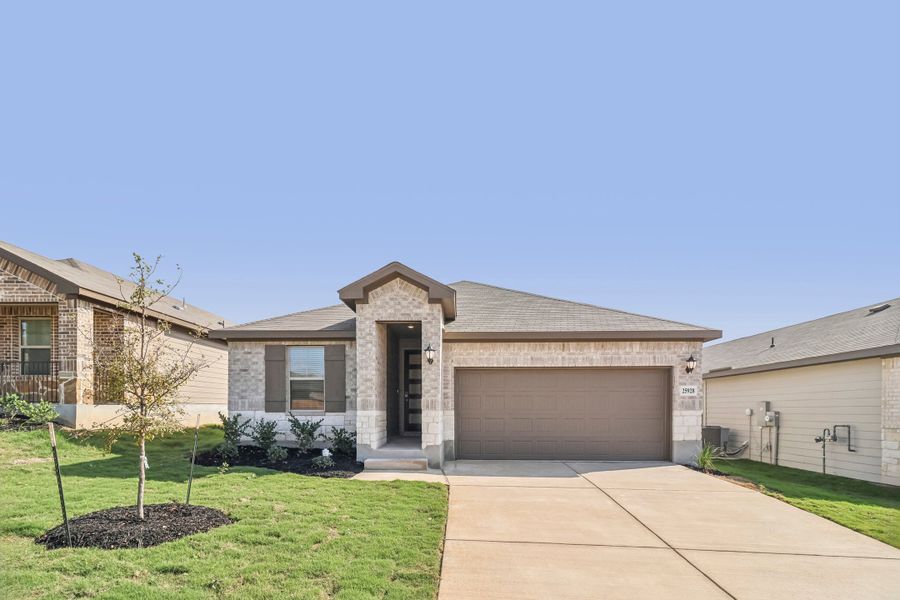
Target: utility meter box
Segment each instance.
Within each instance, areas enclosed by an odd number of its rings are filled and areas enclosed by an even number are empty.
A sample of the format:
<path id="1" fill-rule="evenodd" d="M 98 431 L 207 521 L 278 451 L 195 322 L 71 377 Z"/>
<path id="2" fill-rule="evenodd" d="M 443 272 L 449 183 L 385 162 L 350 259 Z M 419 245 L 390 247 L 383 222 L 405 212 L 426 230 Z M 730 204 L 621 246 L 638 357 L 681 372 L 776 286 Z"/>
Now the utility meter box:
<path id="1" fill-rule="evenodd" d="M 757 413 L 757 425 L 761 427 L 774 426 L 774 412 L 770 408 L 770 402 L 765 401 L 760 403 Z"/>

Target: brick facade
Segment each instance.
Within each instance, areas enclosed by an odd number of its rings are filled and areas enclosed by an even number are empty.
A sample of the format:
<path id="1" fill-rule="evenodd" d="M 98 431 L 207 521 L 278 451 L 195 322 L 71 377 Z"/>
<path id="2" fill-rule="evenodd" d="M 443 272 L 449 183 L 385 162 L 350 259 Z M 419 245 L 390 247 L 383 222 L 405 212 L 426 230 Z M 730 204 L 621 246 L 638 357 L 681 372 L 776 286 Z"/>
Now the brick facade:
<path id="1" fill-rule="evenodd" d="M 228 410 L 230 414 L 240 414 L 245 418 L 274 420 L 278 422 L 278 430 L 283 439 L 289 430 L 286 412 L 273 413 L 265 411 L 265 346 L 270 345 L 301 346 L 306 345 L 322 346 L 339 344 L 345 346 L 345 367 L 346 411 L 341 413 L 327 413 L 321 416 L 297 417 L 303 420 L 315 420 L 324 419 L 323 428 L 326 432 L 333 426 L 355 431 L 357 427 L 357 392 L 356 343 L 330 340 L 319 341 L 301 340 L 271 340 L 267 341 L 231 341 L 228 345 Z"/>
<path id="2" fill-rule="evenodd" d="M 443 382 L 444 439 L 454 440 L 454 369 L 468 367 L 670 367 L 672 374 L 672 458 L 677 462 L 690 462 L 700 449 L 703 396 L 700 359 L 702 352 L 702 343 L 682 341 L 665 342 L 647 341 L 599 341 L 595 342 L 554 342 L 448 343 L 444 344 L 443 369 Z M 679 393 L 681 385 L 695 385 L 699 395 L 683 399 Z M 684 363 L 692 355 L 698 359 L 698 365 L 691 375 L 685 372 Z"/>
<path id="3" fill-rule="evenodd" d="M 440 363 L 443 328 L 443 310 L 440 304 L 429 303 L 427 292 L 400 278 L 396 278 L 370 291 L 367 303 L 357 303 L 356 308 L 358 395 L 358 445 L 363 453 L 368 449 L 377 449 L 387 441 L 386 396 L 387 331 L 384 322 L 421 322 L 422 347 L 432 346 L 437 356 L 435 365 L 422 364 L 422 444 L 430 463 L 441 463 L 444 454 L 443 413 L 441 402 L 442 381 Z"/>

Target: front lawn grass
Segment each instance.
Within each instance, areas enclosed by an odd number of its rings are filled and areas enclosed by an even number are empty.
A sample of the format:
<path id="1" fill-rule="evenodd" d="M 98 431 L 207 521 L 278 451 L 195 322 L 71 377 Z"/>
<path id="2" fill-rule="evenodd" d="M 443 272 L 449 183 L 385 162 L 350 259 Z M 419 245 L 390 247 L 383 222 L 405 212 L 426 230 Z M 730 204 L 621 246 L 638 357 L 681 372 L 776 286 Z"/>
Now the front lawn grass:
<path id="1" fill-rule="evenodd" d="M 217 468 L 196 466 L 191 502 L 225 510 L 237 523 L 147 549 L 105 550 L 84 548 L 47 550 L 32 540 L 61 519 L 47 431 L 0 432 L 0 589 L 4 598 L 102 598 L 106 599 L 207 598 L 435 598 L 438 584 L 442 542 L 447 510 L 447 490 L 443 485 L 414 482 L 370 482 L 309 477 L 257 468 L 233 468 L 221 473 Z M 58 439 L 69 516 L 75 516 L 117 505 L 135 504 L 137 455 L 133 443 L 120 442 L 106 455 L 100 434 L 79 441 L 64 433 Z M 192 432 L 154 441 L 148 445 L 147 503 L 185 500 Z M 211 448 L 221 440 L 220 429 L 201 429 L 201 448 Z"/>
<path id="2" fill-rule="evenodd" d="M 758 484 L 764 492 L 795 506 L 828 519 L 900 549 L 900 488 L 876 484 L 858 480 L 747 460 L 716 460 L 715 468 L 730 475 L 738 476 Z"/>

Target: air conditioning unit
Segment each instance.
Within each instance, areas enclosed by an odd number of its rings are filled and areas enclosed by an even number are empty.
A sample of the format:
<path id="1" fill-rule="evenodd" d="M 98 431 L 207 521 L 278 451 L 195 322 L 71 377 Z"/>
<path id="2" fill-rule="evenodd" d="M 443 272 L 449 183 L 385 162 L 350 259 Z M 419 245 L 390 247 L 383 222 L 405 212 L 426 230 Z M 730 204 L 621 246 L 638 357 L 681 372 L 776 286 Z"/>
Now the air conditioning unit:
<path id="1" fill-rule="evenodd" d="M 718 448 L 727 449 L 729 430 L 727 427 L 715 426 L 704 426 L 702 429 L 702 440 L 704 446 L 709 445 Z"/>

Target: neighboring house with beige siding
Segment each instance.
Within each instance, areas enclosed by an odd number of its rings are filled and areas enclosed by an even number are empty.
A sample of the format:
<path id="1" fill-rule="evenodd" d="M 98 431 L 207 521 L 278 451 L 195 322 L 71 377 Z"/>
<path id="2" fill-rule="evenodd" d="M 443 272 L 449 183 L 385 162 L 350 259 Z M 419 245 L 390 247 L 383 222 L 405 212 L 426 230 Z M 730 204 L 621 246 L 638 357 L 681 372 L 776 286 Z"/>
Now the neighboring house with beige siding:
<path id="1" fill-rule="evenodd" d="M 209 337 L 229 341 L 229 412 L 278 422 L 281 433 L 288 438 L 288 416 L 323 421 L 324 428 L 343 427 L 357 432 L 357 456 L 370 468 L 423 468 L 456 459 L 560 459 L 693 461 L 700 447 L 703 394 L 700 375 L 703 342 L 718 338 L 722 332 L 693 325 L 465 281 L 448 285 L 394 262 L 338 290 L 340 304 L 213 331 Z"/>
<path id="2" fill-rule="evenodd" d="M 900 303 L 897 299 L 711 346 L 705 349 L 704 381 L 706 389 L 705 425 L 729 427 L 729 448 L 734 449 L 749 440 L 750 444 L 743 457 L 814 471 L 822 472 L 822 443 L 815 440 L 827 428 L 838 440 L 825 442 L 825 468 L 827 473 L 900 486 Z M 768 402 L 770 411 L 778 413 L 776 426 L 766 426 L 762 420 L 761 403 Z M 836 425 L 850 425 L 849 450 L 847 429 Z"/>
<path id="3" fill-rule="evenodd" d="M 120 309 L 123 291 L 128 294 L 130 285 L 111 273 L 72 258 L 55 260 L 0 241 L 0 393 L 15 392 L 32 401 L 45 400 L 54 403 L 62 421 L 78 428 L 95 426 L 114 421 L 120 413 L 116 398 L 112 397 L 96 364 L 102 361 L 102 355 L 116 345 L 137 316 Z M 153 306 L 152 317 L 171 324 L 166 341 L 171 348 L 209 364 L 179 391 L 186 422 L 194 423 L 199 413 L 203 423 L 218 422 L 217 413 L 227 411 L 227 347 L 222 341 L 208 339 L 209 331 L 228 325 L 223 318 L 177 299 L 165 297 Z"/>

